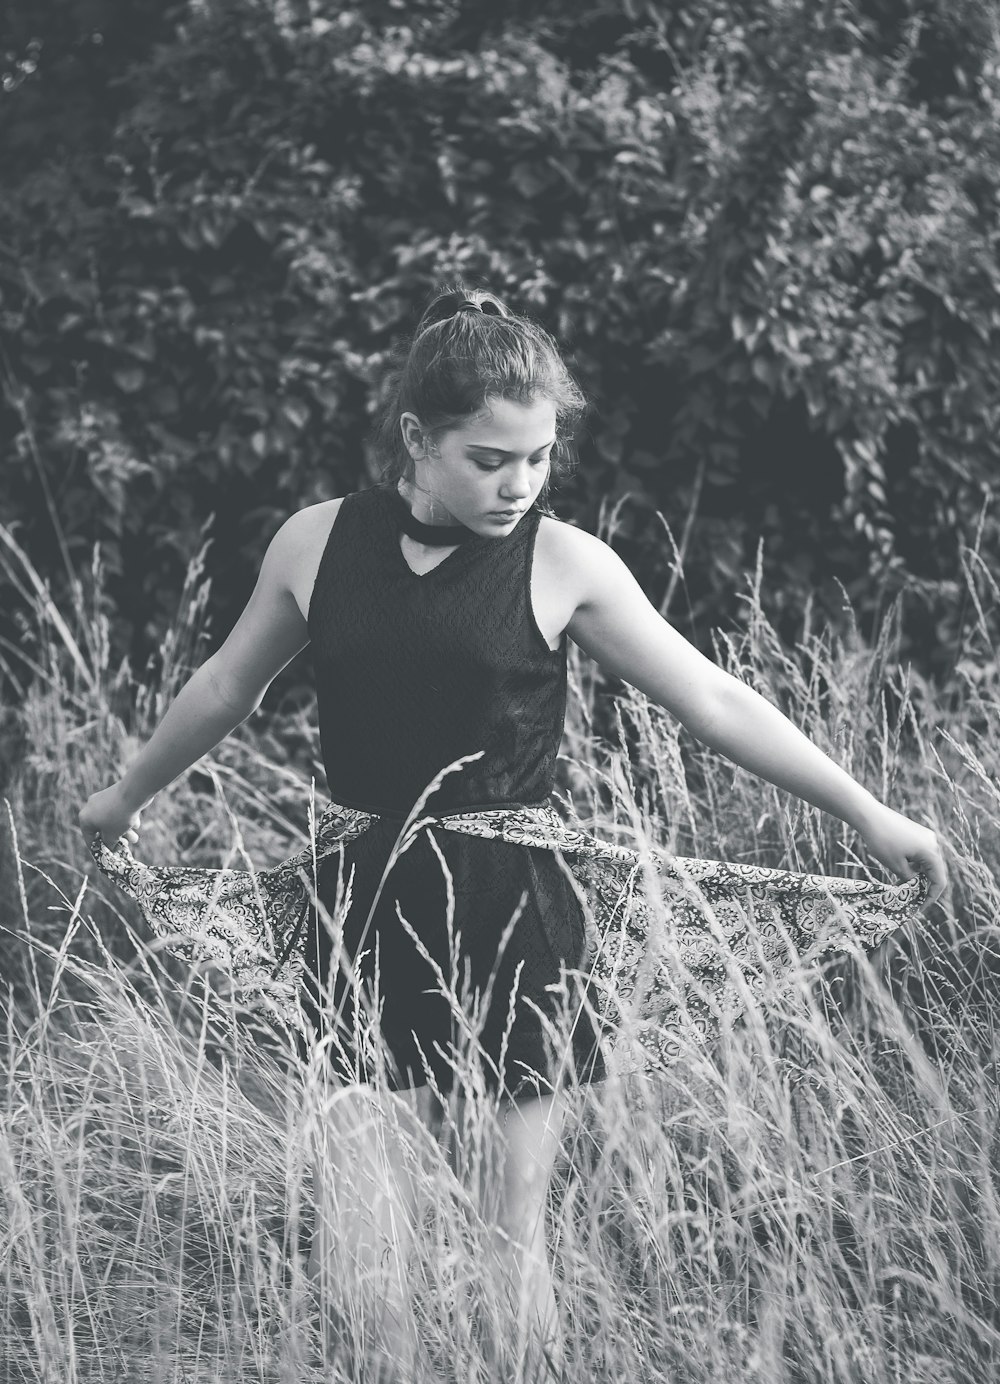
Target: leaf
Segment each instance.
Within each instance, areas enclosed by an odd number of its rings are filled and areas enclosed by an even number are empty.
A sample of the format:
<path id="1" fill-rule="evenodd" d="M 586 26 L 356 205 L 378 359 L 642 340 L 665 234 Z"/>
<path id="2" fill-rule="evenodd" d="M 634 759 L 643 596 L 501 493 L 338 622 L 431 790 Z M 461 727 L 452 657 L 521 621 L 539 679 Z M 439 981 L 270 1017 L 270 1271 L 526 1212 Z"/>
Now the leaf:
<path id="1" fill-rule="evenodd" d="M 137 366 L 127 366 L 113 368 L 112 375 L 115 382 L 123 392 L 130 395 L 139 391 L 145 383 L 146 379 L 145 371 Z"/>
<path id="2" fill-rule="evenodd" d="M 281 401 L 281 411 L 296 429 L 302 429 L 307 425 L 310 415 L 308 406 L 304 401 L 294 398 L 290 398 Z"/>
<path id="3" fill-rule="evenodd" d="M 752 372 L 755 379 L 772 388 L 776 385 L 778 376 L 774 361 L 769 358 L 757 355 L 752 362 Z"/>

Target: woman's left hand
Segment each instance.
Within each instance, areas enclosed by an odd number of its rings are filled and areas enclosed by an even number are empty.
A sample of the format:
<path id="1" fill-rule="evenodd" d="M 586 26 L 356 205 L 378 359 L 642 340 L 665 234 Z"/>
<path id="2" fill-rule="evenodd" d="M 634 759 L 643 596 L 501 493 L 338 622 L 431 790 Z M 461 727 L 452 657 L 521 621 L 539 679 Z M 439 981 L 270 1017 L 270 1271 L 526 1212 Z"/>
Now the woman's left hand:
<path id="1" fill-rule="evenodd" d="M 935 902 L 947 887 L 948 879 L 942 853 L 936 834 L 930 829 L 881 804 L 877 804 L 859 828 L 869 852 L 888 869 L 905 879 L 910 879 L 919 873 L 927 876 L 929 885 L 928 902 Z"/>

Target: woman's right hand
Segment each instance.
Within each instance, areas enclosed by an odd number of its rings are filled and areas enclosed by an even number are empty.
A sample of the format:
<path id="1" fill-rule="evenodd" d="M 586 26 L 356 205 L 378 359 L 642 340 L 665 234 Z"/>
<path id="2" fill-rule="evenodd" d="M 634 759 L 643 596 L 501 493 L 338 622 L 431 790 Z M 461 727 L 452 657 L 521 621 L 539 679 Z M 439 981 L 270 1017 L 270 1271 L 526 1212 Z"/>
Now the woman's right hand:
<path id="1" fill-rule="evenodd" d="M 141 811 L 147 804 L 143 803 L 138 807 L 125 796 L 120 783 L 116 783 L 91 795 L 79 814 L 78 821 L 89 848 L 96 834 L 100 835 L 103 843 L 113 849 L 118 840 L 123 837 L 131 844 L 137 843 Z"/>

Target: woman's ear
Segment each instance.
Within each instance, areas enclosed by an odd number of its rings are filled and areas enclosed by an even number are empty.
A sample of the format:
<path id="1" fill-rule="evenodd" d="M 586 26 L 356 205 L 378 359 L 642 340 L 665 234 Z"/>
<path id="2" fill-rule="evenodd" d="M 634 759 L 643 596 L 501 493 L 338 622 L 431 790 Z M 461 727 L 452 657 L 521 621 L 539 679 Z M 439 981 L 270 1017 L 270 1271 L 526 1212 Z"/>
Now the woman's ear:
<path id="1" fill-rule="evenodd" d="M 426 457 L 426 441 L 423 427 L 418 417 L 410 412 L 405 412 L 400 417 L 400 427 L 404 443 L 411 458 L 416 459 Z"/>

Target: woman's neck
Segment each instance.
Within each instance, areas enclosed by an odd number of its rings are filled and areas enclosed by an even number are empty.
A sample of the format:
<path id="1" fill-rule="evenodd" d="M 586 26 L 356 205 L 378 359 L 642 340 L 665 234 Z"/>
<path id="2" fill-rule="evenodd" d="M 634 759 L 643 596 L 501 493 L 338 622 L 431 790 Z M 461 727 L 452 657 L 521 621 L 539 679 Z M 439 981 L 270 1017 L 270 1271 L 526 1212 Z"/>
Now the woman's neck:
<path id="1" fill-rule="evenodd" d="M 433 504 L 427 507 L 434 518 L 424 519 L 419 511 L 419 503 L 416 510 L 412 507 L 410 498 L 398 484 L 395 495 L 399 506 L 399 524 L 404 535 L 422 548 L 431 550 L 446 546 L 455 546 L 474 536 L 474 531 L 448 516 L 447 520 L 442 521 L 439 510 L 435 516 Z M 418 499 L 422 497 L 417 490 Z"/>
<path id="2" fill-rule="evenodd" d="M 397 484 L 397 492 L 406 505 L 415 520 L 422 524 L 430 526 L 455 526 L 457 521 L 443 510 L 443 506 L 439 503 L 435 504 L 434 495 L 403 477 Z"/>

